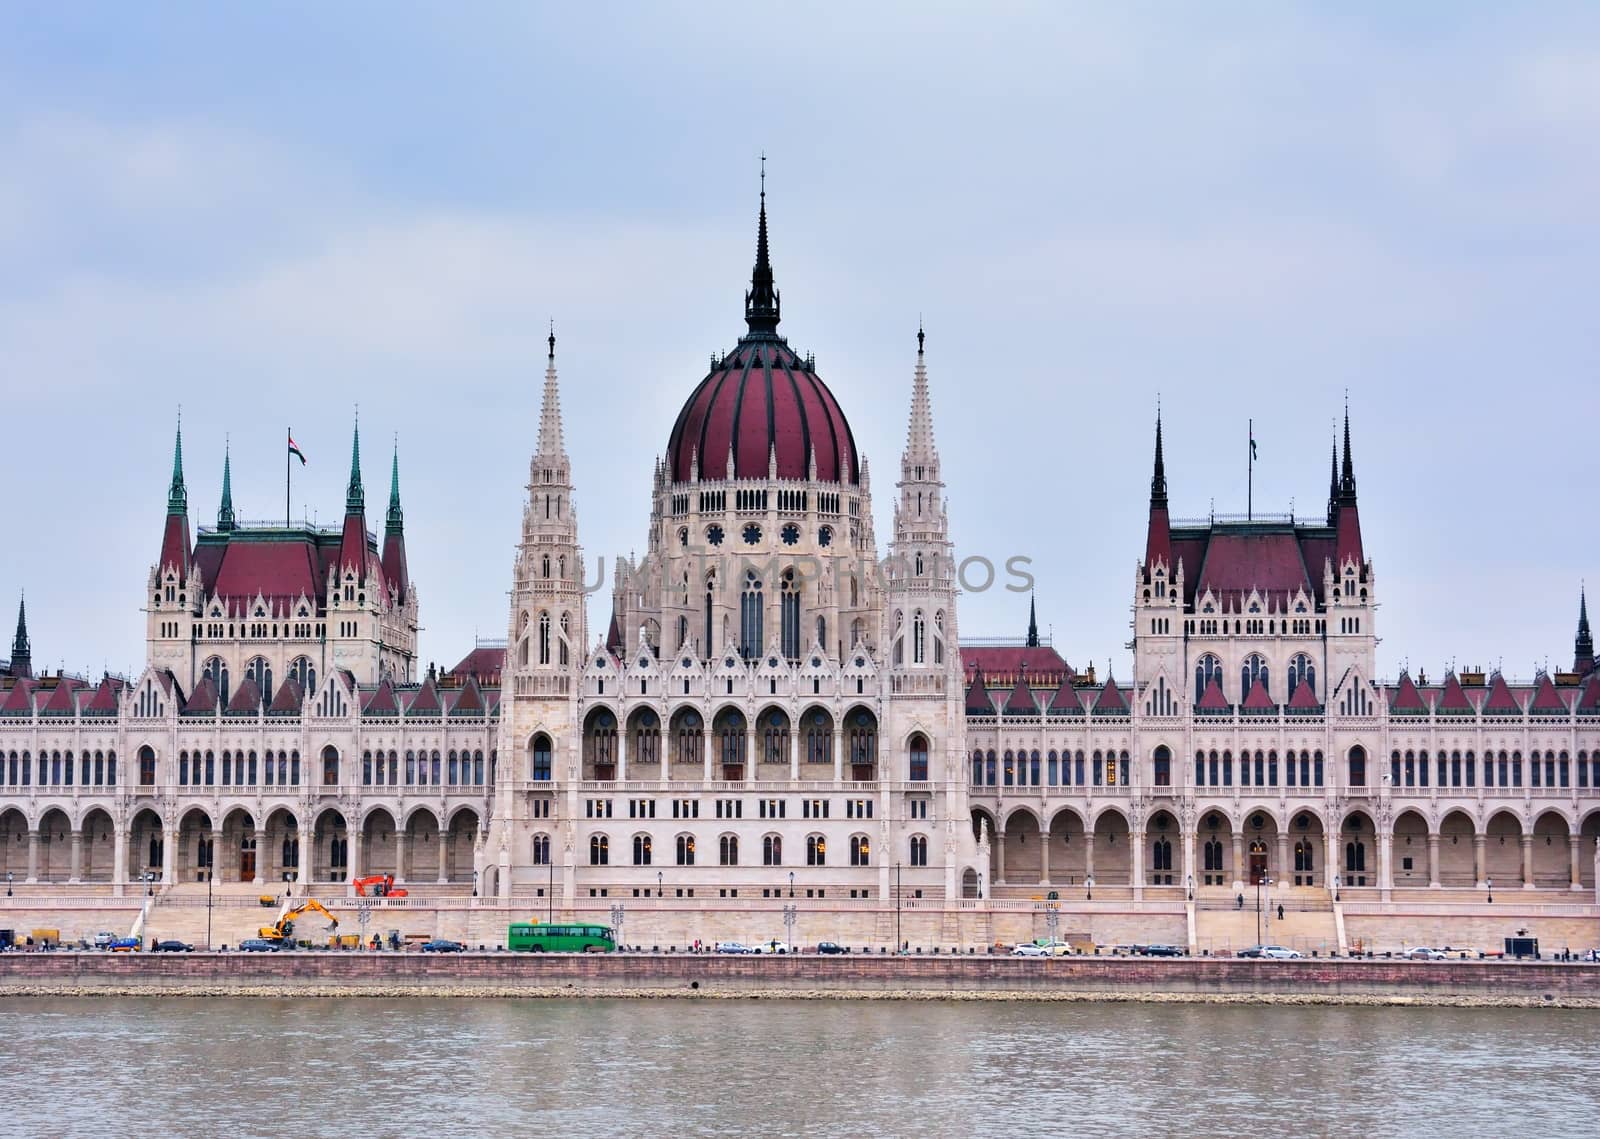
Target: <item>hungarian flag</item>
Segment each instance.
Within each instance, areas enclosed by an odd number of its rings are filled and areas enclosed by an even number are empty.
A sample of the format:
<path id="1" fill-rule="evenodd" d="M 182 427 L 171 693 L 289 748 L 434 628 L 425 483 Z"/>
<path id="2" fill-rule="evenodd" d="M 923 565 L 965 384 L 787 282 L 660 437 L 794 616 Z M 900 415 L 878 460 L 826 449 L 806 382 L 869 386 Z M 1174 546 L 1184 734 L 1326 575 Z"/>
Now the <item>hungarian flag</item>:
<path id="1" fill-rule="evenodd" d="M 1258 458 L 1256 441 L 1254 440 L 1252 431 L 1249 441 L 1250 453 L 1250 457 L 1253 461 Z"/>
<path id="2" fill-rule="evenodd" d="M 288 439 L 288 450 L 290 454 L 298 458 L 304 467 L 307 461 L 303 453 L 290 435 Z"/>

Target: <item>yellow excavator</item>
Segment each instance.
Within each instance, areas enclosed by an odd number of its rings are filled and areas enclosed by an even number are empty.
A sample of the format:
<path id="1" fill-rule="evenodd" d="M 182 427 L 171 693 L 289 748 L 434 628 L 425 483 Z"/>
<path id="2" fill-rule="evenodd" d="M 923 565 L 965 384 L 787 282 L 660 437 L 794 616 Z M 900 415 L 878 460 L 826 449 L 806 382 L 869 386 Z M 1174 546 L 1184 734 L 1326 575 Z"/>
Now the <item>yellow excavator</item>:
<path id="1" fill-rule="evenodd" d="M 258 934 L 260 938 L 273 941 L 281 941 L 293 935 L 295 919 L 306 912 L 317 912 L 327 917 L 330 922 L 328 929 L 332 931 L 338 927 L 339 922 L 327 908 L 313 898 L 309 898 L 297 905 L 293 905 L 287 897 L 274 925 L 269 927 L 259 927 Z"/>

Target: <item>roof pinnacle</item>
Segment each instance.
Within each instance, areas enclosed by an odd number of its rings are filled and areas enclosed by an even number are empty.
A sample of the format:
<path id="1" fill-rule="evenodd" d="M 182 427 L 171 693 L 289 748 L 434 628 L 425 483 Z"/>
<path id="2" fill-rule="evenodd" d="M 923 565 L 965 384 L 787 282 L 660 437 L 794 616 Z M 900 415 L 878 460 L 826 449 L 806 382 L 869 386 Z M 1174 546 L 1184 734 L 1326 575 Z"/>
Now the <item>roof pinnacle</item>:
<path id="1" fill-rule="evenodd" d="M 221 501 L 217 521 L 217 530 L 223 532 L 231 531 L 236 524 L 231 491 L 231 449 L 229 441 L 225 438 L 225 454 Z"/>
<path id="2" fill-rule="evenodd" d="M 398 531 L 403 526 L 403 515 L 400 502 L 398 465 L 398 441 L 396 433 L 393 454 L 391 476 L 391 485 L 386 524 L 386 528 L 390 531 Z"/>
<path id="3" fill-rule="evenodd" d="M 364 512 L 364 491 L 361 479 L 359 447 L 359 416 L 357 416 L 353 432 L 351 471 L 347 491 L 347 513 Z"/>
<path id="4" fill-rule="evenodd" d="M 181 411 L 180 408 L 175 443 L 172 477 L 169 489 L 169 499 L 168 508 L 169 514 L 187 514 L 187 498 L 183 472 L 182 457 Z"/>
<path id="5" fill-rule="evenodd" d="M 1165 476 L 1162 425 L 1161 414 L 1158 406 L 1154 459 L 1151 486 L 1151 508 L 1165 508 L 1167 504 L 1167 488 Z"/>
<path id="6" fill-rule="evenodd" d="M 781 311 L 780 297 L 774 286 L 774 277 L 770 261 L 767 222 L 765 207 L 765 153 L 761 157 L 761 183 L 758 228 L 757 256 L 751 279 L 751 287 L 745 298 L 746 320 L 750 335 L 774 335 L 780 319 Z"/>

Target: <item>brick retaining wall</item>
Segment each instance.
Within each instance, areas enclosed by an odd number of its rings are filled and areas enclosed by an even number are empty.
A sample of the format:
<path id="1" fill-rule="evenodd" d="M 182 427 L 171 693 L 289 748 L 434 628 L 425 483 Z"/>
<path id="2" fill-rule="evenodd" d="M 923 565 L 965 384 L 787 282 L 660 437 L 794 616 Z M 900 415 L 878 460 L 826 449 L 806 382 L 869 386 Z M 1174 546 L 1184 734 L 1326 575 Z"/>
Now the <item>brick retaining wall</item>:
<path id="1" fill-rule="evenodd" d="M 198 988 L 220 992 L 285 986 L 388 991 L 469 990 L 491 996 L 496 989 L 553 988 L 640 990 L 859 992 L 927 991 L 1154 995 L 1416 998 L 1421 1001 L 1519 999 L 1600 1002 L 1600 965 L 1523 962 L 1340 960 L 1275 961 L 1223 959 L 940 957 L 777 957 L 651 954 L 583 955 L 332 953 L 139 955 L 57 952 L 0 954 L 0 989 L 161 990 Z"/>

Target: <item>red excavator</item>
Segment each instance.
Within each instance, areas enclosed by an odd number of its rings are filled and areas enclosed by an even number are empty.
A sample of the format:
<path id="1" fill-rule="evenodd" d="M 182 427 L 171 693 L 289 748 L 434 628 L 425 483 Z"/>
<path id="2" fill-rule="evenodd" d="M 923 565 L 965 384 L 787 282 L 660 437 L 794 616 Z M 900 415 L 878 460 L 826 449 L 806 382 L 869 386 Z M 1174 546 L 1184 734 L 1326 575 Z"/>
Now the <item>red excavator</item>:
<path id="1" fill-rule="evenodd" d="M 367 897 L 407 897 L 408 893 L 407 889 L 394 887 L 394 874 L 387 874 L 358 878 L 352 883 L 358 896 Z"/>

